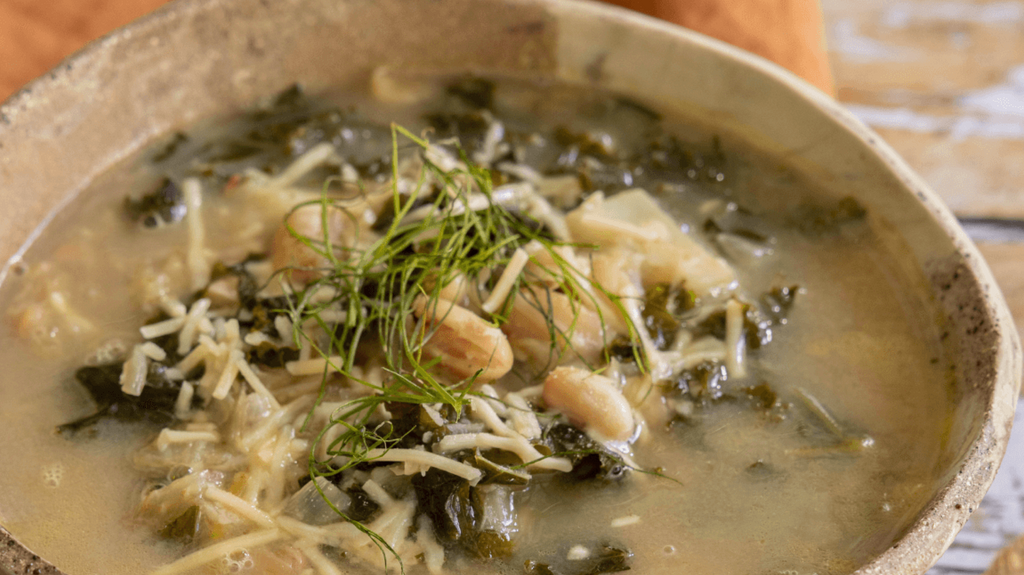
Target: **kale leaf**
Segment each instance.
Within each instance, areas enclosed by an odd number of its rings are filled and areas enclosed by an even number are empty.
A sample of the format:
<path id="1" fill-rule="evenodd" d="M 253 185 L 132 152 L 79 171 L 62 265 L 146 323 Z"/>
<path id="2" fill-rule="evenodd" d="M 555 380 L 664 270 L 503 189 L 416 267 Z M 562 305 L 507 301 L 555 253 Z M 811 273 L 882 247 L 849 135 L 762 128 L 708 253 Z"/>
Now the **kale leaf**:
<path id="1" fill-rule="evenodd" d="M 142 422 L 163 426 L 175 421 L 174 410 L 181 383 L 169 380 L 165 375 L 166 367 L 155 363 L 151 364 L 147 376 L 147 383 L 138 397 L 122 393 L 120 379 L 123 367 L 123 363 L 113 363 L 99 366 L 88 366 L 80 368 L 75 374 L 75 378 L 86 390 L 97 405 L 97 410 L 94 414 L 61 425 L 57 428 L 60 433 L 74 434 L 97 423 L 103 419 L 113 419 L 124 422 Z"/>

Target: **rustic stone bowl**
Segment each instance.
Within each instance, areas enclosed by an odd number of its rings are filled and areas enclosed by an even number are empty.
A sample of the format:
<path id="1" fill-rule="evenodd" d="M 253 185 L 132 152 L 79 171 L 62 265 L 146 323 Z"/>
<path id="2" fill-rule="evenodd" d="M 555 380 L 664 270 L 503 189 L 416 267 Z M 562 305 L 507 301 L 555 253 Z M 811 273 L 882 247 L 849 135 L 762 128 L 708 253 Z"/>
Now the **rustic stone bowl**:
<path id="1" fill-rule="evenodd" d="M 92 44 L 0 105 L 0 259 L 6 272 L 24 244 L 46 220 L 98 174 L 159 135 L 196 120 L 249 106 L 297 81 L 314 90 L 330 86 L 365 90 L 371 68 L 383 64 L 399 69 L 525 73 L 623 92 L 741 136 L 754 146 L 786 157 L 791 165 L 864 204 L 905 248 L 907 264 L 922 276 L 947 318 L 958 372 L 953 422 L 932 500 L 899 539 L 858 570 L 857 574 L 920 575 L 938 559 L 979 503 L 995 474 L 1006 446 L 1020 382 L 1021 356 L 1016 330 L 989 269 L 946 207 L 886 144 L 829 97 L 777 66 L 720 42 L 622 10 L 567 0 L 180 0 Z M 0 569 L 16 573 L 60 573 L 0 529 Z"/>

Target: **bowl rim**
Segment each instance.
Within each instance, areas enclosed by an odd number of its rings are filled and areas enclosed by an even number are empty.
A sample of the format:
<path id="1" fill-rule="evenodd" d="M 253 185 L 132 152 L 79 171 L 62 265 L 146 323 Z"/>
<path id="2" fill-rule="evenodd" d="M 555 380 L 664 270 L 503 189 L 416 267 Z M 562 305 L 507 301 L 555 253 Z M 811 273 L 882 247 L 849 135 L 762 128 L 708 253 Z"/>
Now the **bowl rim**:
<path id="1" fill-rule="evenodd" d="M 851 134 L 897 178 L 906 193 L 918 198 L 953 244 L 981 288 L 986 313 L 995 323 L 997 346 L 992 387 L 986 390 L 985 429 L 973 442 L 960 464 L 961 470 L 930 501 L 895 544 L 855 571 L 859 575 L 890 573 L 922 573 L 935 562 L 952 542 L 952 536 L 937 534 L 931 527 L 937 523 L 957 521 L 959 530 L 972 510 L 977 508 L 992 481 L 1004 453 L 1021 383 L 1022 365 L 1019 335 L 991 270 L 939 195 L 875 132 L 830 96 L 777 64 L 732 45 L 688 29 L 616 6 L 585 0 L 487 0 L 494 3 L 541 7 L 551 13 L 572 12 L 588 18 L 618 20 L 633 28 L 655 31 L 735 63 L 751 73 L 759 74 L 786 88 Z M 26 84 L 0 103 L 0 140 L 41 94 L 62 89 L 72 69 L 114 49 L 133 36 L 158 34 L 185 14 L 211 11 L 239 0 L 174 0 L 146 15 L 87 44 L 46 73 Z M 61 573 L 18 544 L 14 555 L 44 568 L 43 573 Z M 0 525 L 0 544 L 16 540 Z M 1 280 L 17 254 L 0 269 Z M 1006 397 L 1011 390 L 1013 402 L 1006 406 Z"/>

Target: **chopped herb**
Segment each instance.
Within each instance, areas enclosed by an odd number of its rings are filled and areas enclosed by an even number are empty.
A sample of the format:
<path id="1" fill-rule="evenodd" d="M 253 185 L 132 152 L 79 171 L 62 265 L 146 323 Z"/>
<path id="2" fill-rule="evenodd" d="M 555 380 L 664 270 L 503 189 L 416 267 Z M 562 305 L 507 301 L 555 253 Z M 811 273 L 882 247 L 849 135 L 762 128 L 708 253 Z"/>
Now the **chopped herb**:
<path id="1" fill-rule="evenodd" d="M 179 150 L 181 146 L 189 141 L 189 139 L 187 135 L 181 132 L 176 132 L 170 141 L 160 150 L 152 156 L 151 161 L 155 163 L 160 163 L 165 161 L 174 155 Z"/>
<path id="2" fill-rule="evenodd" d="M 561 480 L 573 483 L 600 479 L 604 481 L 617 481 L 626 476 L 629 469 L 620 458 L 596 442 L 580 429 L 566 423 L 556 422 L 545 429 L 544 440 L 552 453 L 569 459 L 573 467 L 571 472 L 559 476 Z"/>
<path id="3" fill-rule="evenodd" d="M 720 139 L 715 135 L 712 139 L 710 150 L 682 142 L 675 135 L 662 134 L 650 142 L 634 161 L 635 164 L 642 166 L 654 177 L 678 179 L 681 175 L 689 180 L 714 185 L 724 182 L 725 178 L 726 157 L 721 149 Z"/>
<path id="4" fill-rule="evenodd" d="M 475 530 L 479 522 L 479 510 L 473 499 L 473 489 L 466 480 L 436 468 L 431 468 L 424 474 L 417 474 L 412 477 L 412 484 L 416 494 L 419 509 L 430 518 L 436 535 L 443 544 L 450 545 L 458 543 L 472 545 Z"/>
<path id="5" fill-rule="evenodd" d="M 743 303 L 743 330 L 747 349 L 756 350 L 770 343 L 773 337 L 771 320 L 763 316 L 757 308 L 747 303 Z M 693 327 L 694 338 L 709 336 L 724 340 L 726 336 L 726 313 L 724 309 L 711 314 Z"/>
<path id="6" fill-rule="evenodd" d="M 283 368 L 287 362 L 299 360 L 299 350 L 291 347 L 286 347 L 278 346 L 270 342 L 263 341 L 246 353 L 246 361 L 254 365 L 258 365 L 273 368 Z"/>
<path id="7" fill-rule="evenodd" d="M 743 207 L 730 204 L 734 208 L 725 210 L 722 214 L 705 220 L 703 227 L 703 231 L 714 239 L 720 234 L 729 234 L 743 239 L 758 245 L 765 246 L 775 243 L 775 238 L 770 232 L 762 219 Z"/>
<path id="8" fill-rule="evenodd" d="M 675 380 L 674 385 L 677 392 L 688 395 L 695 400 L 704 403 L 722 399 L 724 395 L 723 385 L 728 379 L 728 374 L 724 365 L 718 362 L 705 361 L 693 368 L 682 372 Z"/>
<path id="9" fill-rule="evenodd" d="M 852 197 L 846 197 L 830 206 L 825 206 L 813 204 L 806 204 L 800 207 L 794 215 L 793 224 L 804 233 L 813 236 L 834 233 L 844 226 L 863 221 L 867 216 L 867 209 Z"/>
<path id="10" fill-rule="evenodd" d="M 345 492 L 352 499 L 346 513 L 350 520 L 362 523 L 370 521 L 378 514 L 381 508 L 377 503 L 373 501 L 363 488 L 358 486 L 353 486 L 348 488 Z"/>
<path id="11" fill-rule="evenodd" d="M 606 133 L 576 132 L 564 126 L 559 126 L 554 133 L 555 141 L 560 145 L 571 150 L 575 150 L 580 154 L 591 156 L 598 159 L 608 161 L 614 161 L 616 157 L 615 149 L 612 137 Z"/>
<path id="12" fill-rule="evenodd" d="M 627 549 L 621 548 L 617 548 L 605 545 L 601 547 L 596 556 L 586 561 L 593 563 L 579 572 L 579 575 L 599 575 L 599 574 L 620 572 L 630 570 L 629 561 L 633 556 L 632 552 Z"/>
<path id="13" fill-rule="evenodd" d="M 785 286 L 775 287 L 761 297 L 761 302 L 766 314 L 774 324 L 785 324 L 787 321 L 787 316 L 794 303 L 797 294 L 799 290 L 799 286 L 794 285 L 792 286 Z"/>
<path id="14" fill-rule="evenodd" d="M 637 173 L 633 172 L 638 168 L 628 165 L 624 161 L 603 160 L 596 157 L 581 153 L 578 147 L 574 146 L 561 153 L 557 159 L 555 167 L 550 170 L 553 174 L 575 174 L 579 181 L 581 189 L 586 192 L 602 191 L 609 195 L 628 188 L 633 187 Z"/>
<path id="15" fill-rule="evenodd" d="M 475 556 L 481 559 L 485 559 L 506 558 L 512 555 L 514 548 L 514 544 L 511 538 L 510 534 L 487 530 L 478 533 L 476 540 L 470 551 Z"/>
<path id="16" fill-rule="evenodd" d="M 664 349 L 672 345 L 680 325 L 679 316 L 695 307 L 696 303 L 695 294 L 690 290 L 665 284 L 654 285 L 647 290 L 642 311 L 642 315 L 645 321 L 645 326 L 659 349 Z"/>
<path id="17" fill-rule="evenodd" d="M 462 79 L 448 86 L 447 93 L 457 98 L 466 105 L 476 109 L 492 109 L 494 101 L 495 85 L 493 81 L 487 79 L 470 76 Z"/>
<path id="18" fill-rule="evenodd" d="M 475 111 L 464 113 L 449 113 L 439 112 L 427 114 L 424 119 L 436 130 L 438 136 L 442 138 L 454 137 L 459 138 L 461 144 L 472 146 L 482 140 L 491 122 L 484 114 Z"/>
<path id="19" fill-rule="evenodd" d="M 597 575 L 627 571 L 631 569 L 629 562 L 633 555 L 629 550 L 608 545 L 600 545 L 593 556 L 580 560 L 566 560 L 562 559 L 548 563 L 539 562 L 534 560 L 527 560 L 524 565 L 524 575 Z"/>
<path id="20" fill-rule="evenodd" d="M 766 382 L 762 382 L 757 385 L 745 387 L 742 390 L 754 409 L 768 421 L 774 423 L 778 423 L 787 418 L 792 404 L 783 400 L 772 386 Z"/>
<path id="21" fill-rule="evenodd" d="M 187 207 L 184 201 L 184 195 L 178 186 L 168 178 L 165 178 L 161 184 L 153 191 L 136 200 L 130 197 L 125 198 L 124 208 L 127 215 L 131 221 L 141 222 L 144 227 L 153 228 L 182 221 L 187 213 Z"/>
<path id="22" fill-rule="evenodd" d="M 606 351 L 608 356 L 622 362 L 633 362 L 642 349 L 639 343 L 629 338 L 620 336 L 615 339 L 608 347 Z"/>
<path id="23" fill-rule="evenodd" d="M 763 382 L 755 386 L 746 387 L 742 390 L 753 400 L 755 407 L 765 411 L 769 410 L 776 406 L 779 400 L 777 394 L 769 384 Z"/>

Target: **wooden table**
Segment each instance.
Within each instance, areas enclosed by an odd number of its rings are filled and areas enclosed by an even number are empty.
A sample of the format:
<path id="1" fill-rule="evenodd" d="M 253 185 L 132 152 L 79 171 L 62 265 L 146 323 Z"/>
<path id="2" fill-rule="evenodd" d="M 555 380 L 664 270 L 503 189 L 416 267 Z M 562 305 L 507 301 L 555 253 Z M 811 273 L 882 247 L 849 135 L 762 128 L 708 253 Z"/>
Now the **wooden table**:
<path id="1" fill-rule="evenodd" d="M 839 99 L 882 135 L 928 181 L 961 217 L 1024 218 L 1024 0 L 822 0 L 829 51 Z M 54 65 L 67 53 L 102 33 L 151 10 L 166 0 L 0 0 L 0 99 L 33 76 Z M 996 551 L 1024 530 L 1024 417 L 1019 409 L 1008 455 L 990 493 L 951 548 L 932 571 L 932 575 L 977 574 L 985 570 Z M 1011 306 L 1019 328 L 1024 328 L 1024 242 L 979 241 Z"/>

